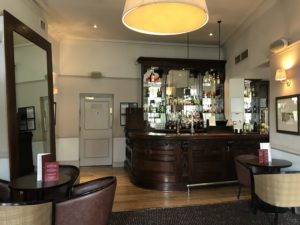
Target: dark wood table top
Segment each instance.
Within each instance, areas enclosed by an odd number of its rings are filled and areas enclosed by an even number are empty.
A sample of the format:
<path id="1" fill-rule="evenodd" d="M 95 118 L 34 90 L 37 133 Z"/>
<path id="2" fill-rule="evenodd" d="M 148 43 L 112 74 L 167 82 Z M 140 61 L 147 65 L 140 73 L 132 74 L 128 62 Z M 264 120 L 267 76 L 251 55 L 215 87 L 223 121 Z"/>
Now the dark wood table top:
<path id="1" fill-rule="evenodd" d="M 292 162 L 288 161 L 289 160 L 276 159 L 272 159 L 272 162 L 264 163 L 259 163 L 259 160 L 257 159 L 250 159 L 252 160 L 247 160 L 246 162 L 248 165 L 263 168 L 275 168 L 279 169 L 282 168 L 286 168 L 292 166 Z"/>
<path id="2" fill-rule="evenodd" d="M 35 174 L 31 174 L 17 178 L 13 180 L 9 183 L 9 187 L 14 190 L 22 191 L 31 190 L 39 190 L 44 189 L 57 188 L 64 185 L 70 181 L 71 179 L 71 177 L 67 175 L 63 174 L 59 174 L 59 180 L 55 182 L 47 182 L 37 181 L 37 175 Z"/>

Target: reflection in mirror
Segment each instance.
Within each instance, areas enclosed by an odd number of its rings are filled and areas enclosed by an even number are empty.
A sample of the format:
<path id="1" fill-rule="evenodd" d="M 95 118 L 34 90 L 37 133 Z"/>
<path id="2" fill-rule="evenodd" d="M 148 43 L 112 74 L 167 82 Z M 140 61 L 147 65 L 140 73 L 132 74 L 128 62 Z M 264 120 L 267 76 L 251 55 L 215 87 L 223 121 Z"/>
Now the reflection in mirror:
<path id="1" fill-rule="evenodd" d="M 225 120 L 224 113 L 224 84 L 221 82 L 219 74 L 212 70 L 203 74 L 194 69 L 184 69 L 178 70 L 172 69 L 167 71 L 167 73 L 159 73 L 159 67 L 150 67 L 143 76 L 143 96 L 144 118 L 148 123 L 148 128 L 173 130 L 179 128 L 180 129 L 191 130 L 189 132 L 200 131 L 207 126 L 207 121 L 221 121 Z"/>
<path id="2" fill-rule="evenodd" d="M 34 171 L 33 165 L 36 165 L 36 158 L 37 153 L 46 152 L 50 152 L 49 113 L 48 83 L 47 70 L 47 52 L 43 49 L 33 43 L 15 32 L 13 32 L 14 48 L 14 56 L 16 91 L 16 106 L 18 117 L 19 136 L 20 166 L 21 175 L 24 175 Z"/>

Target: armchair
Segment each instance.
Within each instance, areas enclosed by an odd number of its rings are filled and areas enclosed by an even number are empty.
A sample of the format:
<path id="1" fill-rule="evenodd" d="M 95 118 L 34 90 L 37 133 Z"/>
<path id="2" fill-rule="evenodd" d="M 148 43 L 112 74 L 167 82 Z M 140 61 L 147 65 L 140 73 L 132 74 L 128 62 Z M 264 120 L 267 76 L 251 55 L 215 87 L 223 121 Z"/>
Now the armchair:
<path id="1" fill-rule="evenodd" d="M 278 213 L 287 211 L 288 208 L 299 207 L 300 205 L 300 172 L 291 172 L 293 173 L 287 172 L 289 173 L 265 174 L 260 174 L 254 175 L 254 188 L 255 186 L 254 192 L 256 196 L 257 200 L 255 201 L 261 200 L 264 205 L 263 211 L 275 213 L 274 224 L 277 225 L 278 223 Z M 260 208 L 257 202 L 258 208 Z"/>
<path id="2" fill-rule="evenodd" d="M 58 225 L 106 225 L 108 222 L 109 216 L 112 210 L 116 186 L 116 177 L 105 177 L 94 180 L 76 185 L 73 188 L 71 198 L 57 203 L 56 202 L 55 213 L 55 224 Z"/>
<path id="3" fill-rule="evenodd" d="M 5 202 L 10 200 L 10 189 L 8 185 L 9 182 L 4 180 L 1 180 L 0 178 L 0 202 Z"/>
<path id="4" fill-rule="evenodd" d="M 0 225 L 14 224 L 31 225 L 52 225 L 53 223 L 53 202 L 40 202 L 38 203 L 1 203 L 0 206 Z"/>
<path id="5" fill-rule="evenodd" d="M 246 163 L 247 160 L 255 159 L 259 158 L 255 155 L 245 154 L 243 155 L 239 155 L 235 157 L 234 162 L 235 160 L 235 165 L 237 177 L 239 185 L 237 195 L 237 200 L 238 198 L 239 200 L 242 188 L 243 187 L 250 187 L 251 185 L 251 172 L 249 167 Z"/>

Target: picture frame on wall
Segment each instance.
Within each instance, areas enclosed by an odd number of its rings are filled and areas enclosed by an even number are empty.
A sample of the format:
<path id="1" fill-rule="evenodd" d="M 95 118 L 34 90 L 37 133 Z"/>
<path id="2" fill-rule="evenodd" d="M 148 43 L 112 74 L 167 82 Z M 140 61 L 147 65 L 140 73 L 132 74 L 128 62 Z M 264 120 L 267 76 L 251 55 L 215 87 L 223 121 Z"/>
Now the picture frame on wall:
<path id="1" fill-rule="evenodd" d="M 27 132 L 32 131 L 36 129 L 35 116 L 35 107 L 33 106 L 30 106 L 26 107 L 19 107 L 18 110 L 18 115 L 19 131 L 22 132 Z"/>
<path id="2" fill-rule="evenodd" d="M 120 126 L 125 126 L 126 124 L 126 109 L 129 108 L 138 108 L 138 103 L 136 102 L 121 102 L 120 105 Z"/>
<path id="3" fill-rule="evenodd" d="M 279 133 L 284 133 L 298 135 L 300 134 L 299 129 L 300 125 L 299 116 L 299 109 L 300 111 L 299 104 L 300 93 L 296 95 L 293 95 L 276 97 L 276 131 Z"/>

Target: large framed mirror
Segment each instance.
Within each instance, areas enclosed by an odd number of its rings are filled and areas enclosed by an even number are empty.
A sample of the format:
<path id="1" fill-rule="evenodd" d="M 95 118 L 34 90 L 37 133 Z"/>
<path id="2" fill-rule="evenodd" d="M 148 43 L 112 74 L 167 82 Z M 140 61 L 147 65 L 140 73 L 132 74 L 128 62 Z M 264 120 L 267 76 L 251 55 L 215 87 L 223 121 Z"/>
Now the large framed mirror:
<path id="1" fill-rule="evenodd" d="M 53 101 L 52 59 L 51 44 L 37 33 L 6 11 L 4 11 L 4 33 L 5 51 L 6 71 L 7 101 L 9 152 L 10 173 L 11 179 L 34 172 L 34 165 L 36 165 L 36 155 L 39 153 L 52 153 L 55 159 L 55 141 Z"/>

